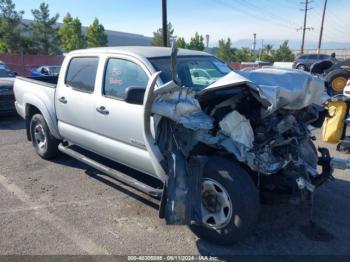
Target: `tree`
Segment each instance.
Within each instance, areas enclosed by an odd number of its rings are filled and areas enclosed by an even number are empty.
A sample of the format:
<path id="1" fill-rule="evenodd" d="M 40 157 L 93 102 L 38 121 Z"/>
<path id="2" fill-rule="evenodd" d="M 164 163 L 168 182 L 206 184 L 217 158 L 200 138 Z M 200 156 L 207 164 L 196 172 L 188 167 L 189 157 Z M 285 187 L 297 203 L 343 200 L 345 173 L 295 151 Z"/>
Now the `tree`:
<path id="1" fill-rule="evenodd" d="M 50 18 L 49 5 L 41 2 L 39 9 L 35 9 L 31 11 L 34 17 L 34 19 L 30 26 L 31 38 L 37 53 L 45 55 L 51 55 L 60 53 L 58 29 L 56 25 L 57 20 L 59 17 L 59 13 Z"/>
<path id="2" fill-rule="evenodd" d="M 21 49 L 21 39 L 20 35 L 21 29 L 20 27 L 22 18 L 24 11 L 15 11 L 15 4 L 10 0 L 0 0 L 0 52 L 13 53 L 19 53 Z"/>
<path id="3" fill-rule="evenodd" d="M 231 62 L 233 59 L 234 58 L 233 53 L 231 47 L 231 40 L 229 37 L 226 42 L 224 39 L 219 40 L 219 46 L 216 52 L 216 56 L 222 60 L 226 61 L 227 62 Z"/>
<path id="4" fill-rule="evenodd" d="M 162 36 L 162 32 L 163 32 L 162 28 L 160 28 L 155 32 L 153 32 L 153 38 L 151 42 L 151 45 L 154 46 L 163 46 Z M 174 30 L 171 23 L 169 21 L 168 26 L 167 42 L 167 46 L 170 46 L 170 40 L 173 36 L 174 32 Z"/>
<path id="5" fill-rule="evenodd" d="M 266 52 L 262 52 L 260 56 L 260 59 L 258 60 L 265 61 L 272 63 L 274 62 L 274 60 L 273 56 L 270 55 Z"/>
<path id="6" fill-rule="evenodd" d="M 108 42 L 108 38 L 103 25 L 99 23 L 99 21 L 96 17 L 93 22 L 87 29 L 86 37 L 87 39 L 87 43 L 88 47 L 96 47 L 107 46 Z"/>
<path id="7" fill-rule="evenodd" d="M 192 37 L 189 44 L 188 45 L 188 49 L 195 50 L 203 51 L 205 47 L 204 44 L 204 39 L 202 35 L 200 35 L 196 32 L 194 37 Z"/>
<path id="8" fill-rule="evenodd" d="M 73 19 L 70 14 L 71 13 L 67 13 L 63 20 L 63 23 L 59 31 L 59 33 L 61 40 L 61 44 L 64 50 L 68 52 L 73 50 L 85 48 L 86 46 L 86 39 L 82 32 L 82 26 L 80 21 L 77 17 Z"/>
<path id="9" fill-rule="evenodd" d="M 288 45 L 288 41 L 287 40 L 283 42 L 281 46 L 280 44 L 279 50 L 278 48 L 273 54 L 274 61 L 289 62 L 294 60 L 294 55 L 291 50 L 290 50 Z"/>
<path id="10" fill-rule="evenodd" d="M 266 51 L 267 55 L 271 55 L 271 51 L 273 50 L 273 45 L 272 44 L 268 44 L 264 46 L 264 51 Z"/>
<path id="11" fill-rule="evenodd" d="M 241 48 L 235 52 L 235 61 L 244 62 L 254 61 L 256 60 L 256 56 L 255 55 L 250 48 Z"/>
<path id="12" fill-rule="evenodd" d="M 179 37 L 176 42 L 177 47 L 180 48 L 186 48 L 187 46 L 187 44 L 184 38 L 183 37 Z"/>

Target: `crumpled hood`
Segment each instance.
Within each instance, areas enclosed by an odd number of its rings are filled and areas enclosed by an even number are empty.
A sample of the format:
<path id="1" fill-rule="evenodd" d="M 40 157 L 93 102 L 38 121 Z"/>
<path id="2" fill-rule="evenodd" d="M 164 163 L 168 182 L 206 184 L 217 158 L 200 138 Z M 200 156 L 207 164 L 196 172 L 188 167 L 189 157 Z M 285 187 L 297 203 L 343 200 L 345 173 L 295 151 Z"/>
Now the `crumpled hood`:
<path id="1" fill-rule="evenodd" d="M 231 72 L 206 88 L 198 93 L 198 96 L 204 95 L 219 89 L 241 85 L 247 85 L 254 90 L 258 92 L 261 99 L 270 104 L 269 111 L 271 112 L 281 108 L 292 110 L 299 110 L 313 104 L 322 104 L 324 92 L 325 92 L 324 81 L 307 73 L 296 70 L 289 70 L 270 68 L 266 68 L 256 70 L 236 72 Z"/>

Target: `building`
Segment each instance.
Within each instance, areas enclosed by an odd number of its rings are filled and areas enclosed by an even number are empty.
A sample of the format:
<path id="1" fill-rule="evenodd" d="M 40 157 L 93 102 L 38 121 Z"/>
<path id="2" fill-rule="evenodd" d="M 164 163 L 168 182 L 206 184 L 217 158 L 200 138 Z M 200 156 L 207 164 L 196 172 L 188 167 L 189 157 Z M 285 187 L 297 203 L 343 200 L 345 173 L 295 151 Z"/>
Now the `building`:
<path id="1" fill-rule="evenodd" d="M 152 37 L 148 37 L 140 34 L 136 34 L 117 31 L 109 30 L 105 31 L 108 37 L 108 46 L 149 46 L 151 43 Z M 23 23 L 27 25 L 31 24 L 31 20 L 25 19 L 23 19 Z M 88 27 L 84 26 L 83 25 L 82 30 L 85 33 Z M 57 23 L 57 27 L 61 27 L 62 23 Z"/>

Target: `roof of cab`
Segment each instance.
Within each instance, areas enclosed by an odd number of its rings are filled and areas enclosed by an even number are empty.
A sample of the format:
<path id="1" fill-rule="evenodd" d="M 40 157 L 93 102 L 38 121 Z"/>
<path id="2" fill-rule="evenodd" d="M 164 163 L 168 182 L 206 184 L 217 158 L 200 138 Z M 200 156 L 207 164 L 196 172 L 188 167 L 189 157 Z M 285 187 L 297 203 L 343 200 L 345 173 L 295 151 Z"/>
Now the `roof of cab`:
<path id="1" fill-rule="evenodd" d="M 166 57 L 171 55 L 171 48 L 165 47 L 141 46 L 123 46 L 119 47 L 105 47 L 85 49 L 78 50 L 68 53 L 72 55 L 79 54 L 89 55 L 94 54 L 123 54 L 136 56 L 146 58 L 162 57 Z M 205 52 L 191 50 L 183 49 L 179 49 L 178 56 L 212 56 Z"/>

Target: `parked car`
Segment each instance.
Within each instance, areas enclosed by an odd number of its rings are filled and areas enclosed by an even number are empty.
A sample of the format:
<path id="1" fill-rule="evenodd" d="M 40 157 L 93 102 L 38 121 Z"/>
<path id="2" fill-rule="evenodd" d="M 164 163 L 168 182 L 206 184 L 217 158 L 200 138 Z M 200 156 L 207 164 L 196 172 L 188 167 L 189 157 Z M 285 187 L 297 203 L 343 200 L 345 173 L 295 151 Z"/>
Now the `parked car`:
<path id="1" fill-rule="evenodd" d="M 311 75 L 289 70 L 260 69 L 240 74 L 233 72 L 222 62 L 213 56 L 203 52 L 181 49 L 177 55 L 176 49 L 157 47 L 116 47 L 73 51 L 65 56 L 59 77 L 49 83 L 28 78 L 18 77 L 15 82 L 16 107 L 18 112 L 26 121 L 27 138 L 31 141 L 38 155 L 46 159 L 53 158 L 61 151 L 136 189 L 161 199 L 159 214 L 169 224 L 187 224 L 199 236 L 214 242 L 228 244 L 241 239 L 252 230 L 258 219 L 260 202 L 258 193 L 267 190 L 286 191 L 294 197 L 309 195 L 319 186 L 332 177 L 334 162 L 326 149 L 319 149 L 322 154 L 318 154 L 308 127 L 319 116 L 312 103 L 319 102 L 324 91 L 323 82 Z M 159 186 L 152 186 L 121 173 L 102 161 L 103 157 L 129 166 L 159 180 Z M 194 83 L 192 75 L 197 70 L 211 71 L 206 77 L 222 77 L 209 85 L 201 82 Z M 350 162 L 338 160 L 346 167 L 350 168 Z M 323 167 L 322 173 L 317 172 L 318 164 Z"/>
<path id="2" fill-rule="evenodd" d="M 57 76 L 59 74 L 61 67 L 56 65 L 54 66 L 43 66 L 36 68 L 32 69 L 31 72 L 31 76 L 35 77 L 40 76 Z"/>
<path id="3" fill-rule="evenodd" d="M 330 56 L 332 55 L 324 54 L 304 54 L 297 56 L 293 63 L 293 68 L 296 69 L 304 71 L 310 71 L 310 69 L 311 65 L 319 61 L 326 60 L 330 60 L 334 59 Z"/>
<path id="4" fill-rule="evenodd" d="M 271 66 L 274 65 L 270 62 L 266 61 L 261 61 L 257 60 L 259 61 L 245 62 L 241 62 L 241 70 L 247 70 L 260 68 L 265 67 Z"/>
<path id="5" fill-rule="evenodd" d="M 15 78 L 15 74 L 11 71 L 3 68 L 0 68 L 0 116 L 14 114 L 16 113 L 15 104 L 15 100 L 13 90 L 13 86 Z"/>
<path id="6" fill-rule="evenodd" d="M 1 61 L 0 62 L 0 69 L 5 69 L 9 70 L 9 69 L 5 62 Z"/>

